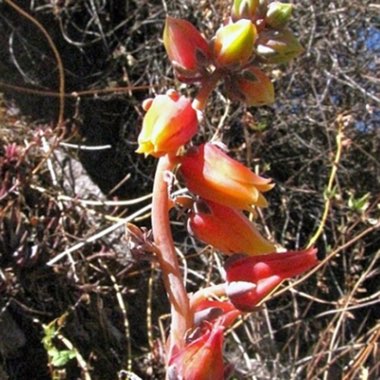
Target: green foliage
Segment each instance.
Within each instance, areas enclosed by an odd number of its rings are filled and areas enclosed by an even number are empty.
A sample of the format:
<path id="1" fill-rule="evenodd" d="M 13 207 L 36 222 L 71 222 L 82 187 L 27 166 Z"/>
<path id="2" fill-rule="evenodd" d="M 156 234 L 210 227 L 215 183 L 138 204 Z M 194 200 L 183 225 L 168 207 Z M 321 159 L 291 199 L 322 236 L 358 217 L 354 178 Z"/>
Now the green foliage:
<path id="1" fill-rule="evenodd" d="M 61 349 L 57 347 L 62 345 L 62 343 L 58 344 L 59 340 L 59 336 L 62 323 L 66 317 L 64 314 L 63 318 L 58 318 L 54 320 L 48 324 L 43 326 L 44 338 L 43 336 L 42 342 L 47 353 L 49 362 L 53 367 L 62 367 L 66 365 L 69 361 L 75 358 L 77 353 L 75 349 Z"/>
<path id="2" fill-rule="evenodd" d="M 362 196 L 360 196 L 356 198 L 354 193 L 351 192 L 350 195 L 348 202 L 348 206 L 351 210 L 355 212 L 362 213 L 368 208 L 369 204 L 370 204 L 369 199 L 371 195 L 370 193 L 367 193 Z"/>

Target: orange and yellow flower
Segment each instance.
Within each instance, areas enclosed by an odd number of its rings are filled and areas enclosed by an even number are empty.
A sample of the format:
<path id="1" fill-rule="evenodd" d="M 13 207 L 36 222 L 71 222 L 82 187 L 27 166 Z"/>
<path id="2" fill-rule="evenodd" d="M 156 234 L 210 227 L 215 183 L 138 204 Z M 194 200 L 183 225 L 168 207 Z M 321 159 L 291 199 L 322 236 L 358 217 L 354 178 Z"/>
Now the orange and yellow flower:
<path id="1" fill-rule="evenodd" d="M 257 230 L 254 225 L 241 211 L 209 201 L 200 200 L 195 203 L 193 210 L 190 213 L 188 224 L 189 230 L 199 239 L 206 243 L 211 245 L 221 252 L 228 255 L 235 254 L 260 255 L 275 252 L 275 245 L 266 240 Z"/>
<path id="2" fill-rule="evenodd" d="M 197 115 L 192 106 L 191 100 L 172 91 L 164 95 L 159 95 L 154 98 L 152 102 L 147 103 L 149 107 L 143 121 L 143 127 L 138 139 L 139 146 L 136 152 L 159 157 L 169 153 L 174 153 L 191 139 L 197 131 L 198 127 Z"/>
<path id="3" fill-rule="evenodd" d="M 188 151 L 186 155 L 180 158 L 180 171 L 189 190 L 203 198 L 229 207 L 253 211 L 255 206 L 263 207 L 267 207 L 267 202 L 262 193 L 268 191 L 274 186 L 269 179 L 258 176 L 245 166 L 232 158 L 215 145 L 210 143 L 206 143 L 194 149 Z"/>

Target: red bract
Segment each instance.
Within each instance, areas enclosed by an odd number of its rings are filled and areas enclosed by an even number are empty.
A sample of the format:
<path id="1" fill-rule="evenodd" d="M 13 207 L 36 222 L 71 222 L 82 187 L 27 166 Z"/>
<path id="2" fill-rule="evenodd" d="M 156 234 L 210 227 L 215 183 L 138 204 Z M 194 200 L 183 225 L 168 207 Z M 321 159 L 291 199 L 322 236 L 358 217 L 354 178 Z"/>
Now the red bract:
<path id="1" fill-rule="evenodd" d="M 284 280 L 301 274 L 315 266 L 318 262 L 316 249 L 312 248 L 302 251 L 290 251 L 283 253 L 276 253 L 268 255 L 239 258 L 226 263 L 225 270 L 226 268 L 228 284 L 227 293 L 234 306 L 243 311 L 252 311 L 257 304 Z"/>
<path id="2" fill-rule="evenodd" d="M 198 124 L 196 112 L 192 107 L 191 100 L 183 96 L 179 96 L 176 92 L 172 91 L 165 95 L 159 95 L 151 102 L 146 103 L 149 107 L 143 121 L 143 127 L 138 139 L 139 146 L 136 152 L 159 157 L 168 153 L 175 153 L 180 147 L 188 142 L 194 135 L 197 132 Z"/>
<path id="3" fill-rule="evenodd" d="M 257 255 L 269 253 L 276 251 L 274 245 L 262 237 L 253 224 L 241 211 L 209 201 L 200 200 L 196 203 L 194 208 L 189 217 L 188 226 L 190 231 L 199 239 L 206 243 L 211 245 L 222 253 L 229 255 L 231 254 L 242 253 L 249 255 Z"/>
<path id="4" fill-rule="evenodd" d="M 177 68 L 181 70 L 193 72 L 199 70 L 199 64 L 204 60 L 208 60 L 210 56 L 209 46 L 207 42 L 196 28 L 189 22 L 185 20 L 168 17 L 167 16 L 163 37 L 165 49 L 172 64 Z"/>
<path id="5" fill-rule="evenodd" d="M 217 324 L 213 324 L 206 327 L 201 333 L 200 337 L 196 338 L 182 349 L 169 360 L 168 375 L 169 380 L 176 380 L 180 379 L 187 380 L 224 380 L 224 368 L 222 348 L 223 344 L 223 334 L 224 328 Z"/>
<path id="6" fill-rule="evenodd" d="M 204 198 L 230 207 L 252 211 L 254 206 L 265 207 L 268 203 L 261 193 L 269 190 L 274 186 L 269 179 L 258 176 L 245 166 L 232 158 L 215 145 L 210 143 L 206 143 L 190 151 L 180 159 L 180 172 L 184 179 L 189 190 Z"/>

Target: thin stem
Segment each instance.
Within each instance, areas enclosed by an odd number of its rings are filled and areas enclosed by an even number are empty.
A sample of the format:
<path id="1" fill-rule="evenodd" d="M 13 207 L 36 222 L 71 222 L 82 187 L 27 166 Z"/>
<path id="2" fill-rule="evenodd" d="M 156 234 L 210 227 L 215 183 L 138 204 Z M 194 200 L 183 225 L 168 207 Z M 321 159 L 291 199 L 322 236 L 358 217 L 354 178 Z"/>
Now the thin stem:
<path id="1" fill-rule="evenodd" d="M 343 115 L 339 115 L 337 121 L 338 126 L 338 130 L 336 138 L 336 142 L 337 146 L 335 156 L 329 178 L 326 190 L 325 191 L 325 202 L 323 214 L 317 230 L 311 238 L 307 246 L 308 249 L 313 246 L 318 239 L 322 234 L 327 221 L 328 216 L 330 209 L 332 197 L 333 187 L 342 153 L 342 144 L 344 135 L 343 134 L 344 124 Z"/>
<path id="2" fill-rule="evenodd" d="M 165 176 L 168 171 L 172 171 L 175 165 L 174 161 L 168 156 L 164 156 L 159 159 L 156 171 L 153 190 L 152 213 L 152 225 L 154 240 L 158 250 L 157 254 L 163 277 L 165 287 L 171 306 L 171 330 L 168 342 L 166 355 L 168 359 L 175 347 L 180 348 L 184 346 L 185 333 L 192 325 L 192 317 L 189 305 L 189 299 L 183 283 L 183 280 L 179 266 L 170 227 L 169 214 L 170 204 L 168 190 L 168 185 Z"/>
<path id="3" fill-rule="evenodd" d="M 63 63 L 58 50 L 53 40 L 50 35 L 41 23 L 37 19 L 32 16 L 11 0 L 5 0 L 5 2 L 21 15 L 26 18 L 31 22 L 39 29 L 46 39 L 50 48 L 51 48 L 57 64 L 57 69 L 59 85 L 59 111 L 58 120 L 57 124 L 58 128 L 63 128 L 64 122 L 65 95 L 65 77 Z"/>

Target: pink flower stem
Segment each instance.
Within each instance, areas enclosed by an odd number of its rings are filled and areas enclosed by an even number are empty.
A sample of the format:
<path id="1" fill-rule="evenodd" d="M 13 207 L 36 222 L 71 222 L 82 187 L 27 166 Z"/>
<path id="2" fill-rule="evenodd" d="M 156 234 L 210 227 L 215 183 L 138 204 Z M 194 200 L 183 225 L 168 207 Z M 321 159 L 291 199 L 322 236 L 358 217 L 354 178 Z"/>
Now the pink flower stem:
<path id="1" fill-rule="evenodd" d="M 219 70 L 216 70 L 201 82 L 200 88 L 194 100 L 193 101 L 193 108 L 198 111 L 203 111 L 206 106 L 207 102 L 208 99 L 210 95 L 215 88 L 222 74 Z"/>
<path id="2" fill-rule="evenodd" d="M 167 344 L 166 359 L 170 358 L 174 349 L 183 347 L 185 342 L 185 334 L 188 329 L 192 327 L 193 322 L 192 313 L 190 312 L 189 299 L 185 288 L 176 253 L 172 236 L 169 217 L 170 201 L 168 191 L 168 184 L 165 177 L 167 172 L 171 172 L 175 165 L 174 159 L 167 155 L 159 158 L 154 181 L 152 207 L 152 225 L 154 240 L 157 247 L 157 254 L 163 277 L 165 287 L 171 306 L 171 329 Z"/>

